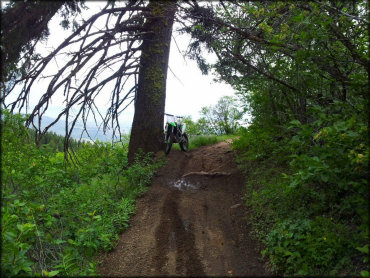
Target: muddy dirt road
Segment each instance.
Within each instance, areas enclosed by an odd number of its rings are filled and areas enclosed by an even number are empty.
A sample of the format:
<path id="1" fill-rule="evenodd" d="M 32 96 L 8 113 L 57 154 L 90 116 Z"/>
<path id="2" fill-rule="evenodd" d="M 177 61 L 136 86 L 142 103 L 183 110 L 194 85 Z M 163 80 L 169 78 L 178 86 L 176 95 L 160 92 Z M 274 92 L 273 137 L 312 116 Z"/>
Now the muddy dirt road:
<path id="1" fill-rule="evenodd" d="M 215 275 L 220 276 L 252 276 L 267 275 L 259 252 L 256 251 L 256 244 L 250 237 L 248 233 L 249 229 L 245 214 L 243 195 L 244 181 L 234 162 L 233 155 L 227 142 L 221 142 L 214 145 L 201 147 L 186 153 L 174 150 L 167 156 L 168 164 L 159 171 L 154 179 L 150 189 L 144 196 L 137 200 L 138 211 L 132 220 L 129 228 L 121 235 L 117 246 L 114 250 L 100 258 L 102 262 L 98 270 L 102 276 L 160 276 L 164 275 L 199 276 Z"/>

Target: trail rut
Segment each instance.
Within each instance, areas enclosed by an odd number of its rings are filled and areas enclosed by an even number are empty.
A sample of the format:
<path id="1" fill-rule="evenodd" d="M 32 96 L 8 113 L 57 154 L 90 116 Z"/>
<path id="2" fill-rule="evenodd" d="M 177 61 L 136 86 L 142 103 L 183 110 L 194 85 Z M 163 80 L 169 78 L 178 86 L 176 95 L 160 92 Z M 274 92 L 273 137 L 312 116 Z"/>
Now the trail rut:
<path id="1" fill-rule="evenodd" d="M 133 218 L 128 229 L 121 235 L 115 249 L 100 257 L 99 273 L 103 276 L 161 276 L 165 275 L 194 276 L 267 276 L 260 253 L 256 251 L 257 245 L 249 236 L 249 229 L 243 197 L 244 180 L 234 161 L 233 154 L 228 143 L 221 142 L 214 145 L 201 147 L 188 153 L 184 153 L 174 150 L 167 156 L 168 162 L 166 166 L 162 167 L 153 180 L 150 190 L 142 197 L 137 200 L 137 213 Z"/>

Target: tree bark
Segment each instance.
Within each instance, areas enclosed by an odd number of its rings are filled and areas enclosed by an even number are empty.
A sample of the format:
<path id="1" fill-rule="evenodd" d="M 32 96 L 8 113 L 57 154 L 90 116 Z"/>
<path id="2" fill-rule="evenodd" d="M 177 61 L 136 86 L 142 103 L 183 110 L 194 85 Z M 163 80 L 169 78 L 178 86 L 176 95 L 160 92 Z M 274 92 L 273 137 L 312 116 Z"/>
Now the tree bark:
<path id="1" fill-rule="evenodd" d="M 173 1 L 152 1 L 147 5 L 150 12 L 143 27 L 149 32 L 143 38 L 138 85 L 137 93 L 135 103 L 135 110 L 130 139 L 128 157 L 129 164 L 133 162 L 137 152 L 141 149 L 146 153 L 159 151 L 164 146 L 164 137 L 163 133 L 164 115 L 166 91 L 166 82 L 172 27 L 177 4 Z"/>

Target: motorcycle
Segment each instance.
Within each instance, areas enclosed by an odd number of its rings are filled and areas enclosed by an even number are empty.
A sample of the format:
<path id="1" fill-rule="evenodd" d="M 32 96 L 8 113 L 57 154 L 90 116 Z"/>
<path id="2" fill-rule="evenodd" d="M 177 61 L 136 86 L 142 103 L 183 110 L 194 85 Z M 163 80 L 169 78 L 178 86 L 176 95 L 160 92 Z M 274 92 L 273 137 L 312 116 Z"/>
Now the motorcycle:
<path id="1" fill-rule="evenodd" d="M 187 134 L 185 132 L 186 128 L 186 124 L 181 122 L 182 117 L 169 114 L 165 114 L 167 118 L 164 134 L 165 132 L 165 152 L 167 155 L 170 151 L 173 143 L 179 143 L 182 151 L 187 152 L 189 147 L 189 143 Z"/>

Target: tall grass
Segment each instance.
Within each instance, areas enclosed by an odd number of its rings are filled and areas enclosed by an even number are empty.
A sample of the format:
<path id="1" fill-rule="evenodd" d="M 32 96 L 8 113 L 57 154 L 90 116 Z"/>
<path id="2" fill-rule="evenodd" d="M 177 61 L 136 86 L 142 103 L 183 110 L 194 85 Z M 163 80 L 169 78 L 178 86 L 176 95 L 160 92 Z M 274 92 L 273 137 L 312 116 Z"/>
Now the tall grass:
<path id="1" fill-rule="evenodd" d="M 197 148 L 203 146 L 211 145 L 225 140 L 230 139 L 235 137 L 235 135 L 223 135 L 219 136 L 213 135 L 197 135 L 195 136 L 189 136 L 189 150 Z M 173 148 L 177 150 L 181 150 L 179 144 L 175 144 L 174 143 Z"/>

